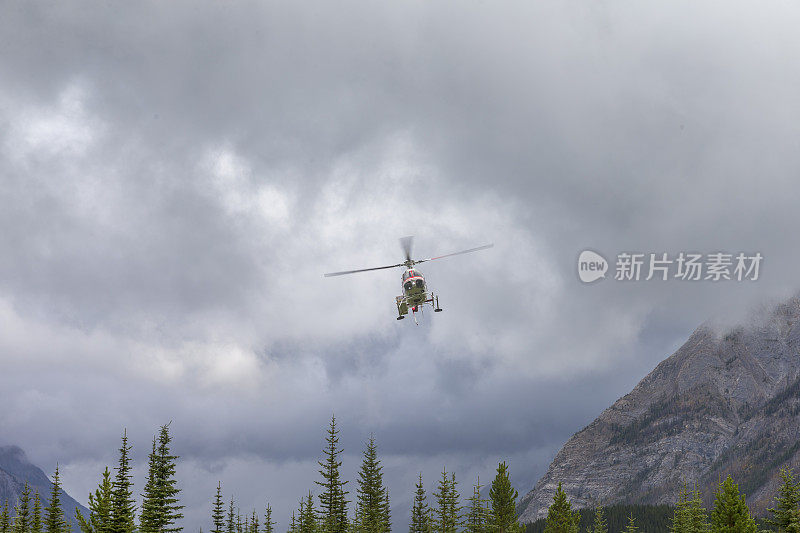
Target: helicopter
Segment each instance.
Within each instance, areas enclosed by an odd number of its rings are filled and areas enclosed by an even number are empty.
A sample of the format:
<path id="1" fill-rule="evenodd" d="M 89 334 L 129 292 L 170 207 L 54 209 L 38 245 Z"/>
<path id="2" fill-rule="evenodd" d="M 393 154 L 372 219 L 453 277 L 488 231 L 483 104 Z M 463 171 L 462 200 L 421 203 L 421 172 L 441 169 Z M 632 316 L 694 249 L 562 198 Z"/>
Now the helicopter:
<path id="1" fill-rule="evenodd" d="M 493 247 L 493 243 L 461 251 L 430 258 L 415 260 L 411 258 L 411 254 L 413 243 L 413 235 L 399 239 L 406 258 L 404 262 L 392 265 L 354 270 L 329 273 L 324 274 L 324 277 L 331 277 L 370 271 L 403 267 L 402 282 L 403 294 L 396 297 L 396 303 L 398 314 L 397 320 L 403 320 L 411 309 L 415 321 L 418 325 L 416 313 L 422 309 L 425 304 L 429 304 L 434 308 L 434 312 L 441 312 L 443 308 L 439 306 L 438 296 L 431 291 L 429 292 L 423 274 L 414 266 L 420 263 L 473 252 Z"/>

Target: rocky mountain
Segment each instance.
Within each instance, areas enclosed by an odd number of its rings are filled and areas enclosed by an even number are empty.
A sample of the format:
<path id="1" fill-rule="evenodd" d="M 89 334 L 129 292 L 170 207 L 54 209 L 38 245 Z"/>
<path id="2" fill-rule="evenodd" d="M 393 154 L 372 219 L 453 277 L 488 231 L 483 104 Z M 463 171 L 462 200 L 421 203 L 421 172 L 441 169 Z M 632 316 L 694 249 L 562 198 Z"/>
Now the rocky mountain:
<path id="1" fill-rule="evenodd" d="M 32 491 L 38 491 L 42 500 L 42 507 L 46 506 L 52 491 L 52 483 L 42 470 L 28 461 L 22 449 L 16 446 L 0 446 L 0 505 L 8 501 L 10 511 L 17 503 L 27 481 Z M 61 495 L 61 502 L 65 515 L 72 527 L 72 531 L 79 531 L 75 517 L 75 509 L 79 508 L 84 516 L 88 516 L 88 510 L 62 490 Z"/>
<path id="2" fill-rule="evenodd" d="M 763 514 L 774 496 L 779 467 L 800 465 L 800 298 L 796 297 L 765 312 L 749 325 L 732 329 L 703 325 L 674 354 L 662 362 L 628 394 L 618 400 L 589 425 L 571 437 L 558 453 L 546 473 L 520 502 L 521 521 L 530 522 L 545 516 L 559 482 L 576 507 L 586 507 L 616 503 L 674 503 L 681 482 L 697 483 L 709 504 L 718 479 L 731 473 L 747 497 L 748 504 L 756 514 Z"/>

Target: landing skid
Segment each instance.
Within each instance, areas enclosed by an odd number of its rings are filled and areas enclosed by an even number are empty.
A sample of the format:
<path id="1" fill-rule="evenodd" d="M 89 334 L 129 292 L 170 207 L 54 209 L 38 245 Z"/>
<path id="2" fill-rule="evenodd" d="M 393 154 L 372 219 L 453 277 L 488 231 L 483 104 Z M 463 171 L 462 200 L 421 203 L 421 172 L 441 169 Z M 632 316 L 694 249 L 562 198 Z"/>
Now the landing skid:
<path id="1" fill-rule="evenodd" d="M 417 314 L 418 311 L 424 315 L 424 310 L 425 304 L 430 304 L 433 308 L 434 312 L 440 312 L 443 310 L 439 305 L 438 296 L 431 293 L 429 298 L 425 299 L 413 306 L 409 305 L 407 297 L 401 296 L 396 297 L 396 301 L 398 312 L 398 316 L 395 320 L 403 320 L 410 310 L 416 324 L 419 325 Z"/>

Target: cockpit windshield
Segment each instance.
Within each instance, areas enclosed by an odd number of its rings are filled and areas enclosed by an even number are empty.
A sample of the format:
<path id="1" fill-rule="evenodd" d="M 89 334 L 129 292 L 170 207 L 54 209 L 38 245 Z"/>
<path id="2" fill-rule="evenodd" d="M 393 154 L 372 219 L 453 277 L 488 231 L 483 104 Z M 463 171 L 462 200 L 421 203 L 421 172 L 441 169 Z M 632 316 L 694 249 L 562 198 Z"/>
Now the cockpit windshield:
<path id="1" fill-rule="evenodd" d="M 423 273 L 418 270 L 414 270 L 413 268 L 408 270 L 403 271 L 403 281 L 407 280 L 409 278 L 421 278 Z"/>
<path id="2" fill-rule="evenodd" d="M 403 272 L 403 279 L 404 281 L 410 277 L 421 277 L 421 273 L 420 272 L 413 269 L 410 269 Z"/>

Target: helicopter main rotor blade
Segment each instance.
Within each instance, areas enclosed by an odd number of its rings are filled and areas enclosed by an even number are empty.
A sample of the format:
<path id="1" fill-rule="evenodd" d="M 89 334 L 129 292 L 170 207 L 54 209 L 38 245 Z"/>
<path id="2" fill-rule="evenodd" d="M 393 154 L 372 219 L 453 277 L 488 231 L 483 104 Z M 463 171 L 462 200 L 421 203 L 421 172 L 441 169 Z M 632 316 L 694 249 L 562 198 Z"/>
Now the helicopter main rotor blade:
<path id="1" fill-rule="evenodd" d="M 399 264 L 391 265 L 379 267 L 370 268 L 354 270 L 329 273 L 324 274 L 324 277 L 331 277 L 349 274 L 371 271 L 384 269 L 388 269 L 403 266 L 404 262 Z"/>
<path id="2" fill-rule="evenodd" d="M 415 263 L 420 263 L 433 260 L 464 254 L 482 250 L 487 249 L 493 247 L 493 244 L 488 244 L 482 246 L 448 254 L 440 256 L 419 260 L 415 261 Z"/>
<path id="3" fill-rule="evenodd" d="M 412 236 L 406 236 L 408 237 L 403 237 L 399 239 L 401 246 L 405 252 L 406 261 L 411 261 L 411 253 L 413 245 L 413 241 L 414 237 Z"/>

